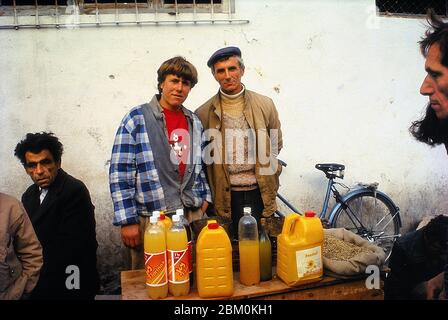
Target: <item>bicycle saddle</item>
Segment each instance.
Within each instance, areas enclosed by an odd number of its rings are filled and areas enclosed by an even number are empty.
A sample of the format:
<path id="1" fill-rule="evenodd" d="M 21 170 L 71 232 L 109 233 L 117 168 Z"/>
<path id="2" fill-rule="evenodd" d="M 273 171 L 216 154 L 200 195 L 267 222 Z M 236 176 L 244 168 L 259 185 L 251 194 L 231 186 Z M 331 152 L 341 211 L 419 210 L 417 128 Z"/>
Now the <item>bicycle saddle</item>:
<path id="1" fill-rule="evenodd" d="M 343 178 L 344 175 L 345 165 L 333 163 L 327 163 L 325 164 L 317 164 L 316 163 L 315 168 L 324 172 L 327 177 L 327 178 L 331 178 L 338 177 Z M 337 172 L 336 174 L 334 173 Z"/>

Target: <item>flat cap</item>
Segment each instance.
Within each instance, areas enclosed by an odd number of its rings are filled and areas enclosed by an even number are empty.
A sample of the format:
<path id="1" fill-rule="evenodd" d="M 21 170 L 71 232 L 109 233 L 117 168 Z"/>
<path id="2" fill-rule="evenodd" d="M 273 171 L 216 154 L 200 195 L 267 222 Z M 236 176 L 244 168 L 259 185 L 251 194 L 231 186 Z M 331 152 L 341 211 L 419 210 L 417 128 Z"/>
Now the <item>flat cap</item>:
<path id="1" fill-rule="evenodd" d="M 241 57 L 241 50 L 237 47 L 230 46 L 230 47 L 221 48 L 214 53 L 213 54 L 208 61 L 207 64 L 208 67 L 212 67 L 218 60 L 235 55 Z"/>

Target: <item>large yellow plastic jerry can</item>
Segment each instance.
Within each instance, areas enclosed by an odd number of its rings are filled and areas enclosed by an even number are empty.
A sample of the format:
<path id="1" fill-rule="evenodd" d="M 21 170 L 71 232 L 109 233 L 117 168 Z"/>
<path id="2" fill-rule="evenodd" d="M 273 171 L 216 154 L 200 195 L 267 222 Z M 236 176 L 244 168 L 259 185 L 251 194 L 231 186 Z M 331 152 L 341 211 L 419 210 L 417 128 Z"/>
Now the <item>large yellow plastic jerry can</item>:
<path id="1" fill-rule="evenodd" d="M 207 225 L 203 228 L 199 234 L 196 246 L 196 261 L 197 287 L 199 296 L 203 298 L 219 297 L 232 296 L 234 291 L 233 282 L 232 253 L 232 247 L 228 236 L 224 228 L 219 225 L 216 220 L 210 220 Z"/>
<path id="2" fill-rule="evenodd" d="M 323 275 L 322 245 L 324 238 L 322 223 L 319 218 L 315 216 L 315 213 L 308 211 L 304 216 L 294 213 L 286 216 L 281 233 L 277 239 L 277 274 L 287 285 L 292 286 L 321 280 Z"/>

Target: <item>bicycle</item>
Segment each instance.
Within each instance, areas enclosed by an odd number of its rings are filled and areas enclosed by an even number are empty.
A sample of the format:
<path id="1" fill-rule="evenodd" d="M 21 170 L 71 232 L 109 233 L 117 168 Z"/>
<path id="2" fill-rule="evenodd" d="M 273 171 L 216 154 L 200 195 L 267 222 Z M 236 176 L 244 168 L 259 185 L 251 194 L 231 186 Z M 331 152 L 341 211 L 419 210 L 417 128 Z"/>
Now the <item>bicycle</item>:
<path id="1" fill-rule="evenodd" d="M 386 262 L 389 259 L 393 245 L 396 239 L 402 235 L 399 232 L 402 225 L 399 211 L 399 207 L 395 205 L 391 198 L 384 193 L 377 190 L 377 183 L 367 185 L 365 184 L 359 184 L 354 188 L 350 188 L 340 182 L 335 181 L 335 179 L 344 179 L 345 165 L 334 163 L 326 163 L 324 164 L 316 164 L 315 168 L 325 173 L 328 182 L 322 210 L 318 216 L 322 221 L 325 228 L 344 228 L 383 248 L 386 254 Z M 277 196 L 282 202 L 294 212 L 301 214 L 300 210 L 295 207 L 284 197 L 279 192 Z M 335 205 L 328 211 L 331 192 L 336 201 Z M 335 186 L 341 186 L 349 191 L 346 194 L 342 195 Z M 284 217 L 286 214 L 277 209 L 276 214 Z M 288 166 L 284 161 L 279 160 L 281 165 L 285 167 Z"/>

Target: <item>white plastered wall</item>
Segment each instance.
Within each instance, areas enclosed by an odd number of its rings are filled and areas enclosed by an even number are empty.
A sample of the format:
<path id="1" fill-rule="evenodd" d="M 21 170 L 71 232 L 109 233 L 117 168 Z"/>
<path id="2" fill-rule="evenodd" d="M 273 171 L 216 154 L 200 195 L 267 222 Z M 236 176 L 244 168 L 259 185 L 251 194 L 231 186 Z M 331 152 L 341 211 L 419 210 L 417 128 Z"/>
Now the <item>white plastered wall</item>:
<path id="1" fill-rule="evenodd" d="M 427 99 L 419 95 L 419 86 L 425 74 L 417 42 L 425 30 L 424 19 L 402 18 L 376 18 L 372 0 L 237 0 L 235 17 L 251 20 L 249 24 L 155 26 L 139 27 L 109 27 L 80 29 L 0 30 L 0 125 L 2 132 L 0 155 L 0 190 L 19 198 L 30 182 L 18 160 L 13 157 L 14 146 L 28 132 L 53 131 L 65 145 L 62 166 L 66 171 L 85 182 L 91 193 L 96 210 L 100 268 L 104 283 L 111 290 L 123 265 L 123 250 L 117 228 L 112 226 L 112 204 L 110 199 L 107 174 L 111 148 L 117 126 L 126 112 L 133 106 L 149 100 L 156 91 L 156 70 L 163 61 L 176 55 L 183 55 L 199 69 L 199 82 L 185 103 L 192 111 L 217 91 L 217 86 L 205 63 L 212 52 L 223 46 L 234 45 L 241 47 L 246 66 L 244 82 L 248 88 L 272 97 L 277 106 L 282 124 L 284 143 L 281 158 L 289 163 L 281 178 L 281 192 L 302 210 L 320 211 L 327 179 L 313 167 L 317 162 L 339 162 L 347 165 L 345 183 L 349 185 L 359 182 L 379 182 L 381 190 L 389 194 L 400 208 L 405 232 L 424 215 L 443 213 L 448 207 L 446 182 L 448 177 L 448 158 L 444 147 L 431 148 L 415 141 L 408 133 L 409 124 L 421 115 Z"/>

